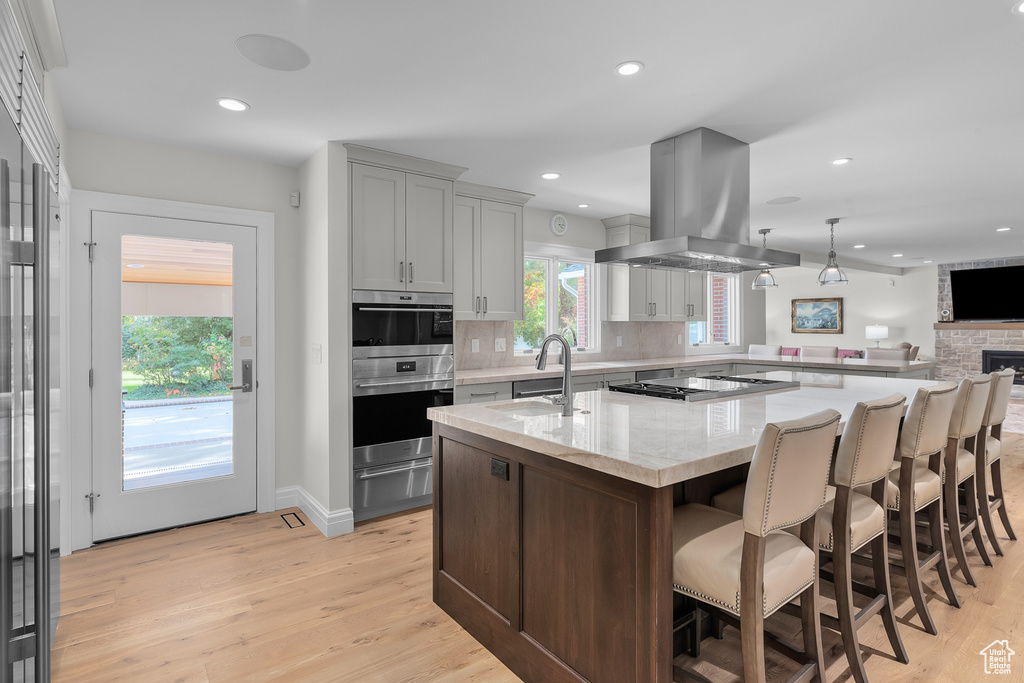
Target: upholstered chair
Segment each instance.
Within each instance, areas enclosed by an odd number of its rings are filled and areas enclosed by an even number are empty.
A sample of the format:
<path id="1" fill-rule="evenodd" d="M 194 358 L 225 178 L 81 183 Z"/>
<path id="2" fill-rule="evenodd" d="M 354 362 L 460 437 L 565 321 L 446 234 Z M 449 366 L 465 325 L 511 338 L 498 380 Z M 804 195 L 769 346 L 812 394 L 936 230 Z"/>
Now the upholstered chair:
<path id="1" fill-rule="evenodd" d="M 971 586 L 977 585 L 966 559 L 965 537 L 971 535 L 975 546 L 984 563 L 991 567 L 991 562 L 981 534 L 978 509 L 978 497 L 976 483 L 976 453 L 978 449 L 978 438 L 987 406 L 992 384 L 991 375 L 983 375 L 961 381 L 950 420 L 943 472 L 943 493 L 947 524 L 951 540 L 951 546 L 965 580 Z M 961 524 L 958 488 L 962 485 L 965 490 L 965 501 L 966 521 Z"/>
<path id="2" fill-rule="evenodd" d="M 896 452 L 899 468 L 890 472 L 887 487 L 886 508 L 898 514 L 903 565 L 912 600 L 926 632 L 935 636 L 938 632 L 927 606 L 921 576 L 929 568 L 935 568 L 950 604 L 959 608 L 960 603 L 953 586 L 943 532 L 942 458 L 947 443 L 948 427 L 957 397 L 958 386 L 954 381 L 918 389 L 905 415 Z M 922 559 L 919 552 L 917 513 L 926 512 L 930 537 L 930 552 Z"/>
<path id="3" fill-rule="evenodd" d="M 992 512 L 997 510 L 1004 529 L 1011 541 L 1016 539 L 1008 518 L 1002 484 L 1001 467 L 1002 443 L 1002 425 L 1007 413 L 1015 372 L 1014 368 L 1008 368 L 1001 371 L 991 373 L 992 387 L 978 439 L 978 445 L 976 457 L 976 469 L 979 513 L 994 552 L 1001 557 L 1003 553 L 995 532 L 992 520 Z M 991 478 L 992 494 L 989 494 L 989 482 Z"/>
<path id="4" fill-rule="evenodd" d="M 782 351 L 781 345 L 769 345 L 751 344 L 748 348 L 748 356 L 771 357 L 780 356 Z"/>
<path id="5" fill-rule="evenodd" d="M 897 393 L 885 398 L 856 404 L 844 428 L 833 468 L 834 487 L 829 487 L 829 499 L 820 511 L 819 548 L 832 556 L 838 625 L 826 614 L 821 618 L 841 632 L 845 652 L 854 680 L 860 683 L 867 683 L 857 632 L 875 613 L 880 613 L 890 643 L 897 660 L 906 664 L 909 659 L 899 634 L 894 614 L 889 570 L 886 502 L 888 477 L 891 469 L 906 400 L 904 395 Z M 874 586 L 856 585 L 857 591 L 872 596 L 874 609 L 858 613 L 853 601 L 854 583 L 851 571 L 853 553 L 870 545 Z M 869 495 L 855 491 L 856 487 L 868 487 Z"/>
<path id="6" fill-rule="evenodd" d="M 825 359 L 830 358 L 834 359 L 838 357 L 838 347 L 834 346 L 802 346 L 800 350 L 800 357 L 809 359 L 816 358 L 821 358 Z"/>
<path id="7" fill-rule="evenodd" d="M 720 609 L 727 624 L 736 625 L 734 617 L 739 617 L 744 681 L 765 681 L 764 620 L 799 595 L 803 638 L 803 653 L 793 650 L 788 653 L 805 664 L 795 678 L 805 680 L 809 675 L 824 682 L 824 667 L 818 605 L 818 511 L 824 503 L 831 461 L 840 414 L 830 409 L 801 419 L 767 424 L 752 455 L 742 517 L 697 503 L 676 507 L 673 514 L 673 582 L 675 591 Z M 800 536 L 784 532 L 784 528 L 800 525 Z"/>
<path id="8" fill-rule="evenodd" d="M 902 361 L 911 360 L 909 357 L 910 349 L 904 349 L 870 348 L 865 349 L 865 358 L 869 360 L 897 360 Z"/>

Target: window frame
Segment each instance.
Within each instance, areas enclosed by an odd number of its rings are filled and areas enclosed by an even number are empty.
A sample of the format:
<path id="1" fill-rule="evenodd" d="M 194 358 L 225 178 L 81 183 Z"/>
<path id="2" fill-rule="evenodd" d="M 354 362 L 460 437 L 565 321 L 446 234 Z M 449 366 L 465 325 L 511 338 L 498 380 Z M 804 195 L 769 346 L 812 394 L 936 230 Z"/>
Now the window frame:
<path id="1" fill-rule="evenodd" d="M 603 293 L 602 278 L 594 258 L 594 251 L 589 249 L 538 242 L 524 241 L 523 256 L 524 265 L 527 260 L 541 260 L 546 262 L 545 273 L 545 335 L 562 332 L 558 327 L 558 301 L 557 294 L 559 290 L 557 266 L 558 262 L 569 262 L 582 263 L 587 266 L 588 289 L 587 294 L 588 304 L 587 319 L 592 322 L 589 331 L 589 344 L 582 352 L 573 347 L 573 356 L 601 353 L 601 337 Z M 514 354 L 525 355 L 536 353 L 539 349 L 515 349 Z"/>
<path id="2" fill-rule="evenodd" d="M 687 349 L 687 355 L 707 355 L 740 351 L 744 348 L 742 341 L 743 332 L 742 328 L 744 295 L 744 280 L 743 273 L 713 273 L 709 271 L 705 273 L 707 279 L 705 289 L 705 304 L 706 316 L 705 325 L 711 326 L 713 315 L 713 296 L 712 275 L 718 275 L 733 278 L 733 285 L 730 293 L 732 301 L 729 310 L 729 325 L 733 340 L 729 343 L 719 343 L 713 342 L 693 343 L 689 342 L 689 334 L 686 335 Z"/>

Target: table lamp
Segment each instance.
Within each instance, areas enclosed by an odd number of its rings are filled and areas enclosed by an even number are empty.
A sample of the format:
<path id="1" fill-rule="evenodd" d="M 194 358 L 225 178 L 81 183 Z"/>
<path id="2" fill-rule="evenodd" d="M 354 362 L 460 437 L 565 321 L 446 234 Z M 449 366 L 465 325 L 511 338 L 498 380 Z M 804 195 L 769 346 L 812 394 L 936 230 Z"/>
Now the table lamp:
<path id="1" fill-rule="evenodd" d="M 866 339 L 875 341 L 875 348 L 879 348 L 879 340 L 888 339 L 888 327 L 884 325 L 867 325 L 865 331 Z"/>

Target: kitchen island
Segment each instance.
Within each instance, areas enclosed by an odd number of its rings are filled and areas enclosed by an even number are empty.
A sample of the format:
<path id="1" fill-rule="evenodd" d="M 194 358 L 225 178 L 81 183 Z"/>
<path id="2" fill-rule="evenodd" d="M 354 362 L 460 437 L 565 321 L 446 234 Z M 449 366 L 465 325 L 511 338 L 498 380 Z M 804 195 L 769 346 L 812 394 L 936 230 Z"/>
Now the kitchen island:
<path id="1" fill-rule="evenodd" d="M 562 417 L 556 405 L 534 399 L 429 409 L 428 416 L 434 423 L 434 601 L 525 681 L 591 681 L 595 683 L 664 682 L 672 681 L 672 507 L 687 500 L 686 483 L 748 463 L 765 424 L 800 417 L 831 406 L 847 418 L 856 403 L 900 391 L 908 397 L 931 381 L 822 374 L 798 388 L 695 403 L 604 391 L 578 392 L 573 417 Z M 765 374 L 768 379 L 791 379 L 788 371 Z"/>

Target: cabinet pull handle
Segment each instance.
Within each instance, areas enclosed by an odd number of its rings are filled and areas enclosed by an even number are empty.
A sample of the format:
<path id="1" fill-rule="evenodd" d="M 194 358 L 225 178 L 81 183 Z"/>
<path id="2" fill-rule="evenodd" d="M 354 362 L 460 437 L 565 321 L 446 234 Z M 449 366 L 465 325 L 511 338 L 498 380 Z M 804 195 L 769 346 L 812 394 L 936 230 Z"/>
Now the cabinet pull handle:
<path id="1" fill-rule="evenodd" d="M 480 313 L 481 309 L 481 297 L 477 296 L 475 299 L 474 310 L 475 313 Z"/>
<path id="2" fill-rule="evenodd" d="M 412 283 L 414 279 L 413 262 L 410 261 L 408 264 L 408 279 L 409 283 Z"/>
<path id="3" fill-rule="evenodd" d="M 405 275 L 404 261 L 400 261 L 399 266 L 399 281 L 404 283 L 404 273 Z"/>
<path id="4" fill-rule="evenodd" d="M 499 391 L 490 391 L 492 392 L 470 393 L 470 397 L 485 396 L 497 396 Z"/>
<path id="5" fill-rule="evenodd" d="M 488 306 L 487 305 L 487 298 L 485 295 L 483 298 L 483 314 L 486 314 Z"/>
<path id="6" fill-rule="evenodd" d="M 656 302 L 654 303 L 652 303 L 653 311 L 653 316 L 657 316 Z"/>

